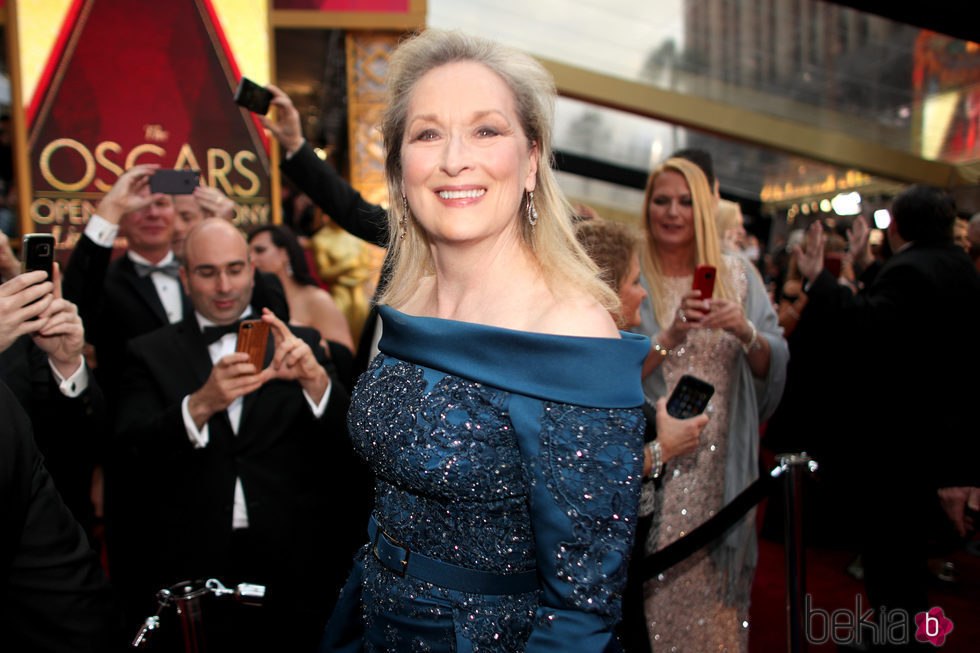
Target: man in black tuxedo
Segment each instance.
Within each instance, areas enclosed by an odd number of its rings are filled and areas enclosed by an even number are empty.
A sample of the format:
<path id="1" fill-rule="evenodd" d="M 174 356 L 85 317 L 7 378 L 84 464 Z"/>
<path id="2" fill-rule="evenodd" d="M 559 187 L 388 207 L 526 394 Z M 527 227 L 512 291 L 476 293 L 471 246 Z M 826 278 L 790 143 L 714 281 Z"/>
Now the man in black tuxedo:
<path id="1" fill-rule="evenodd" d="M 929 538 L 937 536 L 942 525 L 937 491 L 959 531 L 966 533 L 963 512 L 968 499 L 976 509 L 980 476 L 972 385 L 963 379 L 980 367 L 980 350 L 970 346 L 980 318 L 980 275 L 967 255 L 951 241 L 956 208 L 947 192 L 933 186 L 914 185 L 895 197 L 887 237 L 894 253 L 867 288 L 856 295 L 823 269 L 823 246 L 826 236 L 817 222 L 807 232 L 806 249 L 797 251 L 799 269 L 808 281 L 808 302 L 801 319 L 812 315 L 837 328 L 854 343 L 858 356 L 854 373 L 866 376 L 868 397 L 852 398 L 862 405 L 814 406 L 815 410 L 837 409 L 861 436 L 855 439 L 849 458 L 853 460 L 854 502 L 862 507 L 864 572 L 867 592 L 875 608 L 904 609 L 910 618 L 929 607 L 926 595 L 926 559 L 929 553 Z"/>
<path id="2" fill-rule="evenodd" d="M 205 220 L 188 233 L 180 276 L 195 311 L 182 321 L 130 341 L 115 438 L 141 471 L 140 500 L 149 524 L 140 546 L 145 562 L 140 571 L 148 605 L 155 589 L 188 579 L 216 577 L 224 583 L 253 582 L 268 585 L 267 606 L 226 623 L 212 612 L 206 620 L 224 627 L 216 636 L 258 650 L 312 650 L 341 585 L 364 524 L 347 522 L 344 474 L 354 456 L 344 428 L 348 398 L 313 329 L 287 326 L 266 309 L 262 312 L 251 302 L 254 276 L 245 238 L 225 220 Z M 247 314 L 271 324 L 265 369 L 258 370 L 235 348 L 238 324 Z"/>
<path id="3" fill-rule="evenodd" d="M 133 338 L 182 320 L 192 309 L 178 277 L 179 262 L 172 249 L 175 230 L 174 201 L 169 195 L 150 193 L 149 179 L 159 166 L 141 163 L 124 172 L 100 201 L 75 246 L 65 271 L 64 292 L 66 298 L 78 306 L 88 340 L 95 349 L 95 375 L 106 397 L 110 419 L 116 412 L 126 344 Z M 104 466 L 105 489 L 105 531 L 110 575 L 114 584 L 123 588 L 136 576 L 143 559 L 135 543 L 146 539 L 139 531 L 145 527 L 142 507 L 133 501 L 132 485 L 140 483 L 140 472 L 125 453 L 108 445 L 100 462 Z M 255 300 L 288 320 L 288 309 L 279 279 L 257 274 Z M 117 235 L 126 236 L 128 248 L 123 255 L 112 258 L 113 246 Z"/>

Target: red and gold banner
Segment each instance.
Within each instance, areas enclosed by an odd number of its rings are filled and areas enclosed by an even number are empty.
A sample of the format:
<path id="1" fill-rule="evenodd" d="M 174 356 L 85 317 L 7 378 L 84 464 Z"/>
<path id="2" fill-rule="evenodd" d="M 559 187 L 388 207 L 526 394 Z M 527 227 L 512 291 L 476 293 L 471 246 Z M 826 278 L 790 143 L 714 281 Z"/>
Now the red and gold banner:
<path id="1" fill-rule="evenodd" d="M 137 163 L 156 163 L 165 168 L 189 168 L 201 171 L 201 183 L 220 189 L 237 202 L 239 222 L 258 223 L 271 220 L 272 174 L 267 136 L 255 117 L 233 103 L 233 93 L 242 74 L 263 85 L 270 79 L 268 0 L 169 0 L 162 2 L 119 0 L 36 0 L 16 3 L 20 96 L 26 133 L 27 173 L 30 191 L 25 215 L 25 231 L 51 231 L 65 247 L 73 243 L 100 198 L 124 170 Z"/>

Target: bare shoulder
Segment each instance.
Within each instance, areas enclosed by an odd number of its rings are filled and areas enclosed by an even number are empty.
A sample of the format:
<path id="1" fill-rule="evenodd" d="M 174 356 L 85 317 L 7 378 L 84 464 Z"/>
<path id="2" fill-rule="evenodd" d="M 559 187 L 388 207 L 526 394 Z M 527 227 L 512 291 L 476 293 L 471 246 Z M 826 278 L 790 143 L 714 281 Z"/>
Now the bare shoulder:
<path id="1" fill-rule="evenodd" d="M 315 286 L 304 286 L 302 292 L 303 301 L 308 303 L 311 307 L 318 311 L 331 310 L 336 309 L 336 304 L 331 295 L 321 287 Z"/>
<path id="2" fill-rule="evenodd" d="M 593 298 L 580 292 L 576 291 L 555 299 L 548 308 L 539 315 L 539 322 L 534 330 L 559 335 L 586 337 L 619 338 L 620 333 L 609 312 Z"/>

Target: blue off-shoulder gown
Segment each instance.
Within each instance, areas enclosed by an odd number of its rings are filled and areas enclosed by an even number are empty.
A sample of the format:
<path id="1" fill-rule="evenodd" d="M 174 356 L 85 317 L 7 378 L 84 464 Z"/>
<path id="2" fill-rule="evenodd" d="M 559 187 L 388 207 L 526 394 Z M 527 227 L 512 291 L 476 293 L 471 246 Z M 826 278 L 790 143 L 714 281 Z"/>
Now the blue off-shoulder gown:
<path id="1" fill-rule="evenodd" d="M 374 517 L 383 532 L 412 551 L 461 567 L 507 575 L 536 569 L 538 589 L 514 594 L 482 594 L 445 588 L 407 575 L 401 577 L 376 559 L 371 546 L 363 547 L 328 627 L 321 651 L 532 651 L 595 652 L 620 650 L 612 631 L 621 614 L 621 598 L 634 531 L 642 469 L 643 397 L 640 380 L 642 362 L 650 347 L 647 337 L 623 332 L 622 339 L 553 336 L 404 314 L 382 306 L 383 333 L 377 357 L 355 387 L 348 422 L 355 449 L 367 460 L 377 477 Z"/>

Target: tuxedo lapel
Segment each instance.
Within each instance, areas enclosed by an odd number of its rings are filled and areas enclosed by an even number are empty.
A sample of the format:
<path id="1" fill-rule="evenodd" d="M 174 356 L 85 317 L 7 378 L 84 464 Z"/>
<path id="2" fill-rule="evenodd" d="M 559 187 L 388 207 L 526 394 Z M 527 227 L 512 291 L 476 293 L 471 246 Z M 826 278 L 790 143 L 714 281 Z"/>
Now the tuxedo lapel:
<path id="1" fill-rule="evenodd" d="M 211 373 L 212 365 L 209 352 L 198 325 L 195 319 L 191 317 L 182 321 L 176 331 L 176 336 L 178 349 L 192 368 L 199 383 L 199 387 L 204 385 Z"/>
<path id="2" fill-rule="evenodd" d="M 155 286 L 150 276 L 140 277 L 137 273 L 134 265 L 127 255 L 123 255 L 120 265 L 120 270 L 125 274 L 121 275 L 133 289 L 135 293 L 145 305 L 160 321 L 161 327 L 170 323 L 164 307 L 160 299 Z"/>

